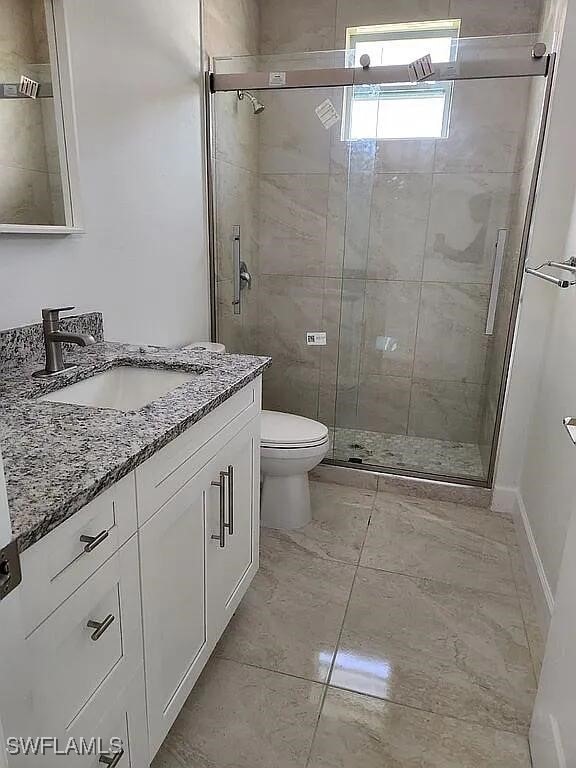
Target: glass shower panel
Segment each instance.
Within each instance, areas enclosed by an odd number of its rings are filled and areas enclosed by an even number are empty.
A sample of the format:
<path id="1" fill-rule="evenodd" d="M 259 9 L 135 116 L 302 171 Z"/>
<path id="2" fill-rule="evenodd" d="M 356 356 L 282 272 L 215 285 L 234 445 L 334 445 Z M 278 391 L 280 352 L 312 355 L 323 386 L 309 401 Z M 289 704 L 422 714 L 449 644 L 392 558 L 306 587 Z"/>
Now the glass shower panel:
<path id="1" fill-rule="evenodd" d="M 504 363 L 529 185 L 532 176 L 533 142 L 525 135 L 529 105 L 541 103 L 528 78 L 455 81 L 447 138 L 374 141 L 361 186 L 370 199 L 359 198 L 351 162 L 346 211 L 346 231 L 333 459 L 398 471 L 479 481 L 487 479 Z M 489 323 L 489 308 L 491 304 L 496 318 Z"/>
<path id="2" fill-rule="evenodd" d="M 429 82 L 420 91 L 407 83 L 391 82 L 384 71 L 355 85 L 332 85 L 349 83 L 354 51 L 288 54 L 216 60 L 214 69 L 222 87 L 213 95 L 214 303 L 215 336 L 232 352 L 272 355 L 274 365 L 264 375 L 263 406 L 320 420 L 329 426 L 332 440 L 328 460 L 401 473 L 484 484 L 489 482 L 506 372 L 507 349 L 514 320 L 523 233 L 530 196 L 546 79 L 530 51 L 531 38 L 517 37 L 460 40 L 447 76 L 457 72 L 456 80 Z M 289 87 L 270 85 L 285 75 Z M 252 90 L 236 92 L 237 83 Z M 518 76 L 501 77 L 503 70 Z"/>
<path id="3" fill-rule="evenodd" d="M 259 123 L 250 102 L 241 102 L 234 93 L 218 93 L 213 99 L 213 143 L 212 176 L 215 231 L 212 235 L 215 261 L 214 279 L 216 336 L 232 353 L 254 353 L 257 328 L 257 304 L 258 258 L 257 225 L 259 190 L 258 164 L 259 160 Z M 238 261 L 243 262 L 252 280 L 238 283 Z"/>

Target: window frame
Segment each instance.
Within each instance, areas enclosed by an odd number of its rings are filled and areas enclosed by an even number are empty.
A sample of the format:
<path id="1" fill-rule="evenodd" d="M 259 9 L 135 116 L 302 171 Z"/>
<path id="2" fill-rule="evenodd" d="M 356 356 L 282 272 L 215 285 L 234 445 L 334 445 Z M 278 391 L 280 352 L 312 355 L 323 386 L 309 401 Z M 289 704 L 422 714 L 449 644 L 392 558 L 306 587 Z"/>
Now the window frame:
<path id="1" fill-rule="evenodd" d="M 354 86 L 344 88 L 342 130 L 342 141 L 360 141 L 364 140 L 385 141 L 436 140 L 448 137 L 454 85 L 452 81 L 425 81 L 418 83 L 408 83 Z M 387 137 L 369 136 L 355 138 L 351 137 L 351 129 L 353 102 L 361 99 L 379 101 L 390 99 L 398 99 L 399 94 L 406 99 L 429 98 L 431 93 L 436 94 L 444 99 L 443 119 L 440 136 Z M 450 49 L 450 61 L 456 61 L 460 37 L 461 19 L 447 19 L 443 20 L 375 25 L 348 28 L 346 36 L 347 40 L 347 66 L 356 67 L 356 44 L 364 42 L 382 42 L 408 39 L 450 38 L 452 42 Z"/>

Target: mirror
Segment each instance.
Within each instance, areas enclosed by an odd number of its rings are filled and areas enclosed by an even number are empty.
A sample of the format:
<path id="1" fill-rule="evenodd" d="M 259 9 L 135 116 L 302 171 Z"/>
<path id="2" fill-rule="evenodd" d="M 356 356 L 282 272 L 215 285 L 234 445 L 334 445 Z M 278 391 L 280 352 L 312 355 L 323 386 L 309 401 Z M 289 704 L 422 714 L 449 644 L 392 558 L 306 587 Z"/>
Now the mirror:
<path id="1" fill-rule="evenodd" d="M 62 0 L 0 0 L 0 232 L 17 233 L 71 232 L 79 229 L 77 197 L 75 193 L 76 153 L 71 84 L 66 45 L 67 41 Z"/>

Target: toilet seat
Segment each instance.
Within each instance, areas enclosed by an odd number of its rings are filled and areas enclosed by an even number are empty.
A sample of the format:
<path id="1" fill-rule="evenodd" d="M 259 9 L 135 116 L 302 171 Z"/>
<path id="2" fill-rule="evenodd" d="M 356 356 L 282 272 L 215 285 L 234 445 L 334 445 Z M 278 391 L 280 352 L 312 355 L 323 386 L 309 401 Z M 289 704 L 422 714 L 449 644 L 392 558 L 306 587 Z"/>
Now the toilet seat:
<path id="1" fill-rule="evenodd" d="M 262 415 L 261 442 L 262 448 L 268 451 L 272 449 L 285 450 L 297 450 L 320 447 L 328 444 L 328 427 L 314 420 L 292 414 L 263 410 Z"/>

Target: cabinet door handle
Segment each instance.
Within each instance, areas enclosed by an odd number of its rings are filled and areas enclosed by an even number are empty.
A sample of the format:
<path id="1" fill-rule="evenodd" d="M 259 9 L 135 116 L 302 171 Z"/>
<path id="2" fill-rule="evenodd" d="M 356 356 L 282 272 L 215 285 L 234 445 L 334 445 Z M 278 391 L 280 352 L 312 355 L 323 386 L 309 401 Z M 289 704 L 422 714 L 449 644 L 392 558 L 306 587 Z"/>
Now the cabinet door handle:
<path id="1" fill-rule="evenodd" d="M 95 630 L 91 636 L 92 641 L 98 641 L 115 620 L 114 614 L 110 614 L 101 622 L 91 620 L 87 622 L 87 627 Z"/>
<path id="2" fill-rule="evenodd" d="M 84 552 L 89 553 L 95 549 L 105 540 L 106 540 L 109 534 L 108 530 L 105 529 L 95 536 L 85 535 L 80 535 L 80 541 L 85 544 Z"/>
<path id="3" fill-rule="evenodd" d="M 220 475 L 220 479 L 218 482 L 214 481 L 210 484 L 213 486 L 218 486 L 220 490 L 219 491 L 219 534 L 212 534 L 211 538 L 219 541 L 220 548 L 224 548 L 226 544 L 225 538 L 226 534 L 225 505 L 225 486 L 227 473 L 221 470 Z"/>
<path id="4" fill-rule="evenodd" d="M 110 768 L 114 768 L 117 766 L 124 755 L 124 749 L 122 749 L 114 755 L 101 755 L 99 758 L 99 762 L 106 765 Z"/>
<path id="5" fill-rule="evenodd" d="M 226 526 L 231 537 L 234 533 L 234 469 L 233 465 L 229 465 L 226 473 L 228 480 L 228 522 Z"/>

